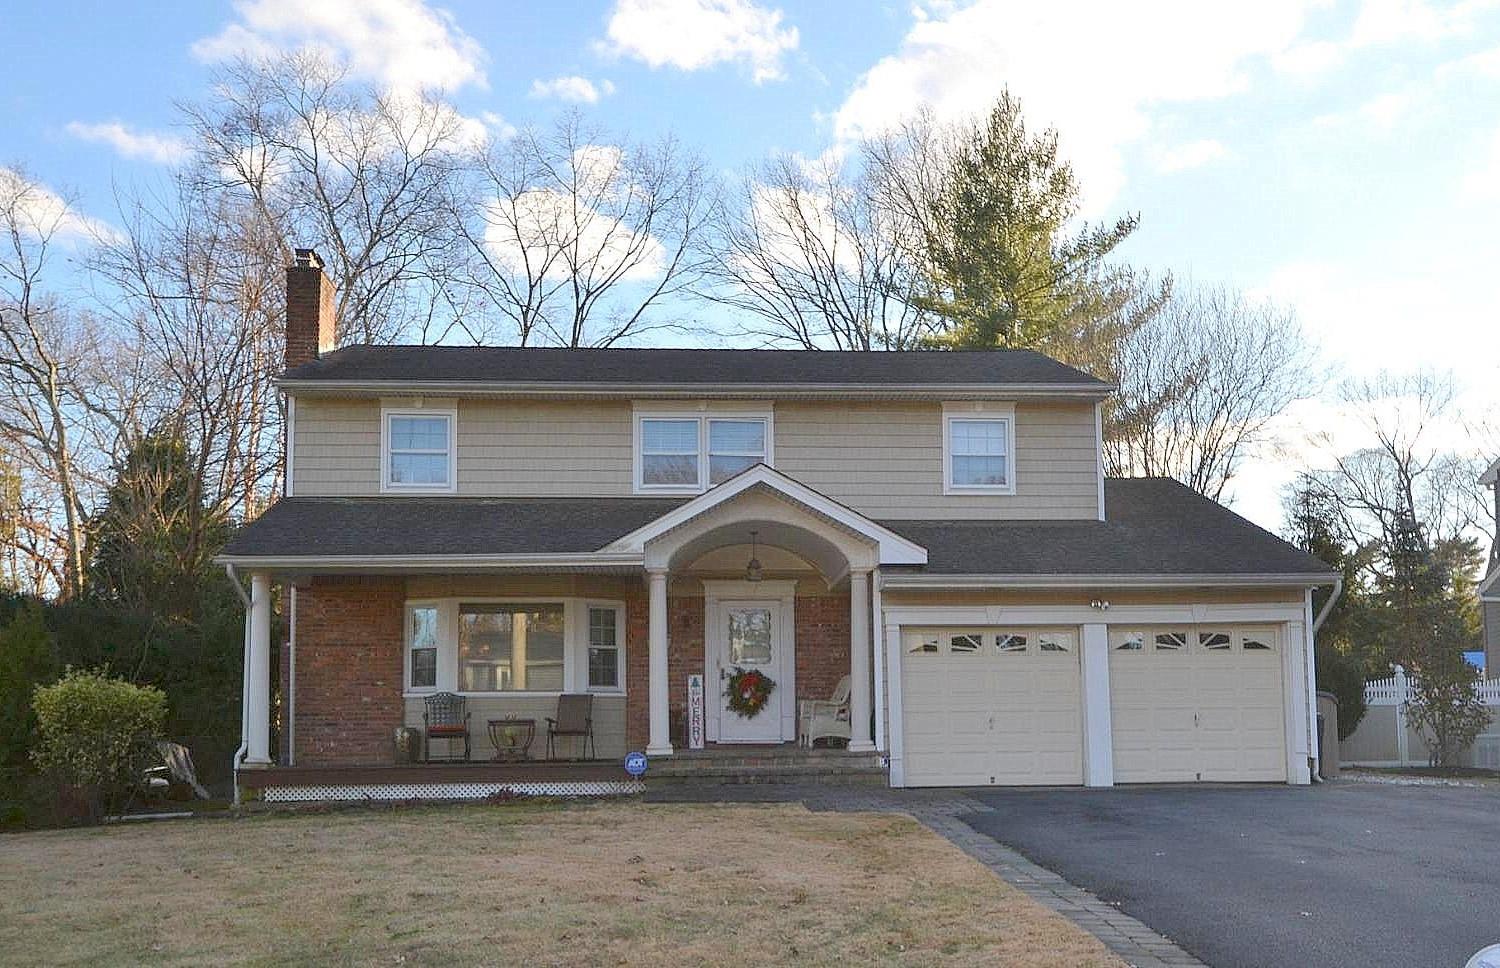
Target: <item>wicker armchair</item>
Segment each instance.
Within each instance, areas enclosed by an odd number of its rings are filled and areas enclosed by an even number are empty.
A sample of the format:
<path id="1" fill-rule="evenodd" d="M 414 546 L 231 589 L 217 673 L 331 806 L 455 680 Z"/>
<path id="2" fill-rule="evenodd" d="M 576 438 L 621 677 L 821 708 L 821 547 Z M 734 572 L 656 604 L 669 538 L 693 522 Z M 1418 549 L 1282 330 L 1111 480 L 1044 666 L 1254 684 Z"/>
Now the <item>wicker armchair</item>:
<path id="1" fill-rule="evenodd" d="M 449 756 L 445 761 L 454 761 L 452 754 L 454 741 L 462 739 L 464 749 L 462 761 L 469 761 L 471 740 L 469 727 L 470 715 L 467 710 L 465 698 L 449 692 L 440 692 L 425 698 L 424 731 L 425 762 L 433 762 L 431 746 L 433 740 L 449 740 Z"/>
<path id="2" fill-rule="evenodd" d="M 592 730 L 592 694 L 564 694 L 559 696 L 557 717 L 547 717 L 547 757 L 552 760 L 555 756 L 554 737 L 576 737 L 581 739 L 585 758 L 598 758 Z"/>

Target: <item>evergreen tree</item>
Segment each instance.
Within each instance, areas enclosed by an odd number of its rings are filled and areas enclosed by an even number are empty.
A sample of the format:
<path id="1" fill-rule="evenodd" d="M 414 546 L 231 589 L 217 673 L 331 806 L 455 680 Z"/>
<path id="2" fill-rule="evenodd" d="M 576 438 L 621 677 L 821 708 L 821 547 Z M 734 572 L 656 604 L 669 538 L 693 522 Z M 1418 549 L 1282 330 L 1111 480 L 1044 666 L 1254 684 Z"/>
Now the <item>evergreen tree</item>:
<path id="1" fill-rule="evenodd" d="M 108 489 L 105 504 L 92 520 L 87 589 L 95 597 L 167 618 L 195 617 L 207 583 L 219 579 L 211 561 L 228 538 L 228 522 L 206 508 L 194 458 L 182 434 L 169 427 L 143 437 L 116 468 L 116 480 Z"/>
<path id="2" fill-rule="evenodd" d="M 18 767 L 27 763 L 27 754 L 35 731 L 36 721 L 31 706 L 32 692 L 35 686 L 51 681 L 59 671 L 54 644 L 47 630 L 42 605 L 35 600 L 22 599 L 19 609 L 15 610 L 9 622 L 0 628 L 0 767 Z"/>
<path id="3" fill-rule="evenodd" d="M 1120 312 L 1132 289 L 1102 261 L 1138 227 L 1138 216 L 1129 216 L 1105 225 L 1083 227 L 1073 235 L 1068 228 L 1079 210 L 1079 187 L 1070 165 L 1058 157 L 1056 132 L 1049 129 L 1038 135 L 1027 130 L 1018 100 L 1005 92 L 982 121 L 960 135 L 946 154 L 947 168 L 939 190 L 926 199 L 922 221 L 928 285 L 920 307 L 947 321 L 940 343 L 963 348 L 1044 348 L 1060 337 L 1086 332 Z"/>

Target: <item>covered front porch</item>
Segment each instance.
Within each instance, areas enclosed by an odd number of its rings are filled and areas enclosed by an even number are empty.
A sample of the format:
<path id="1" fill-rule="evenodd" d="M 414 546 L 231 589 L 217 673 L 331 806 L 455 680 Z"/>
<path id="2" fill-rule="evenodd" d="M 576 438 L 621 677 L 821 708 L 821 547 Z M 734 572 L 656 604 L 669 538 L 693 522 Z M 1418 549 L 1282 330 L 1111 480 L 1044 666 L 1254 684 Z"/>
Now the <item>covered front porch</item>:
<path id="1" fill-rule="evenodd" d="M 428 561 L 418 567 L 385 561 L 251 569 L 247 630 L 246 744 L 236 769 L 245 787 L 368 791 L 369 786 L 414 787 L 422 775 L 439 785 L 549 783 L 549 771 L 584 770 L 577 782 L 629 780 L 621 765 L 625 752 L 642 750 L 657 764 L 699 741 L 708 749 L 794 748 L 806 732 L 803 701 L 828 701 L 848 690 L 838 713 L 843 729 L 824 730 L 816 745 L 870 757 L 885 748 L 884 682 L 874 659 L 882 561 L 900 539 L 809 491 L 758 477 L 726 494 L 724 486 L 664 514 L 589 555 L 566 562 Z M 427 733 L 430 701 L 439 693 L 457 696 L 467 725 L 468 763 L 400 763 L 396 737 L 401 729 Z M 559 737 L 556 754 L 583 762 L 548 763 L 545 719 L 557 716 L 562 696 L 590 696 L 592 744 Z M 735 709 L 724 693 L 732 675 L 753 669 L 772 685 L 763 704 L 753 710 Z M 493 723 L 518 722 L 533 731 L 517 762 L 499 762 Z M 276 584 L 287 632 L 273 689 L 271 637 Z M 445 737 L 433 750 L 445 758 L 464 759 L 464 745 Z M 280 728 L 278 749 L 271 749 L 272 695 Z"/>

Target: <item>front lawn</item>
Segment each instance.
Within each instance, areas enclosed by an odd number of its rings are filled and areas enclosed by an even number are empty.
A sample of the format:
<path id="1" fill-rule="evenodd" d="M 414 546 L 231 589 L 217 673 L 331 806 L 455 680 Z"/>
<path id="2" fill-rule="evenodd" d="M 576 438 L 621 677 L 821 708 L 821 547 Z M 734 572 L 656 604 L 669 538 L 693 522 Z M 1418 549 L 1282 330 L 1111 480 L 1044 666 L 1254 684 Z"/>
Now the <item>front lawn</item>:
<path id="1" fill-rule="evenodd" d="M 954 847 L 909 818 L 889 815 L 812 813 L 799 806 L 653 805 L 621 802 L 570 806 L 534 804 L 396 809 L 190 821 L 0 836 L 0 960 L 16 964 L 317 963 L 595 965 L 854 964 L 885 961 L 927 965 L 1120 966 L 1094 938 L 1026 898 Z"/>

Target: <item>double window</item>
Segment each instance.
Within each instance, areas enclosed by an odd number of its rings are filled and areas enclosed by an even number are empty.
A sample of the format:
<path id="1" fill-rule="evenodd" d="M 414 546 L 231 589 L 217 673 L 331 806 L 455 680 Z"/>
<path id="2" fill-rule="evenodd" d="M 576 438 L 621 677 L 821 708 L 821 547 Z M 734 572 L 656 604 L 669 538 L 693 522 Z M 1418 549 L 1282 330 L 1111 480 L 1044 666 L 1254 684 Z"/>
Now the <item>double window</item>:
<path id="1" fill-rule="evenodd" d="M 696 493 L 724 482 L 759 463 L 771 464 L 771 419 L 769 414 L 739 414 L 707 415 L 662 413 L 658 414 L 636 414 L 635 490 L 649 492 Z"/>
<path id="2" fill-rule="evenodd" d="M 624 692 L 624 605 L 574 599 L 512 601 L 447 599 L 407 603 L 405 683 L 408 692 L 453 691 L 470 694 L 507 693 Z"/>
<path id="3" fill-rule="evenodd" d="M 384 410 L 382 414 L 382 490 L 388 492 L 450 492 L 455 489 L 456 467 L 456 448 L 455 443 L 456 413 L 451 411 L 407 410 Z"/>

